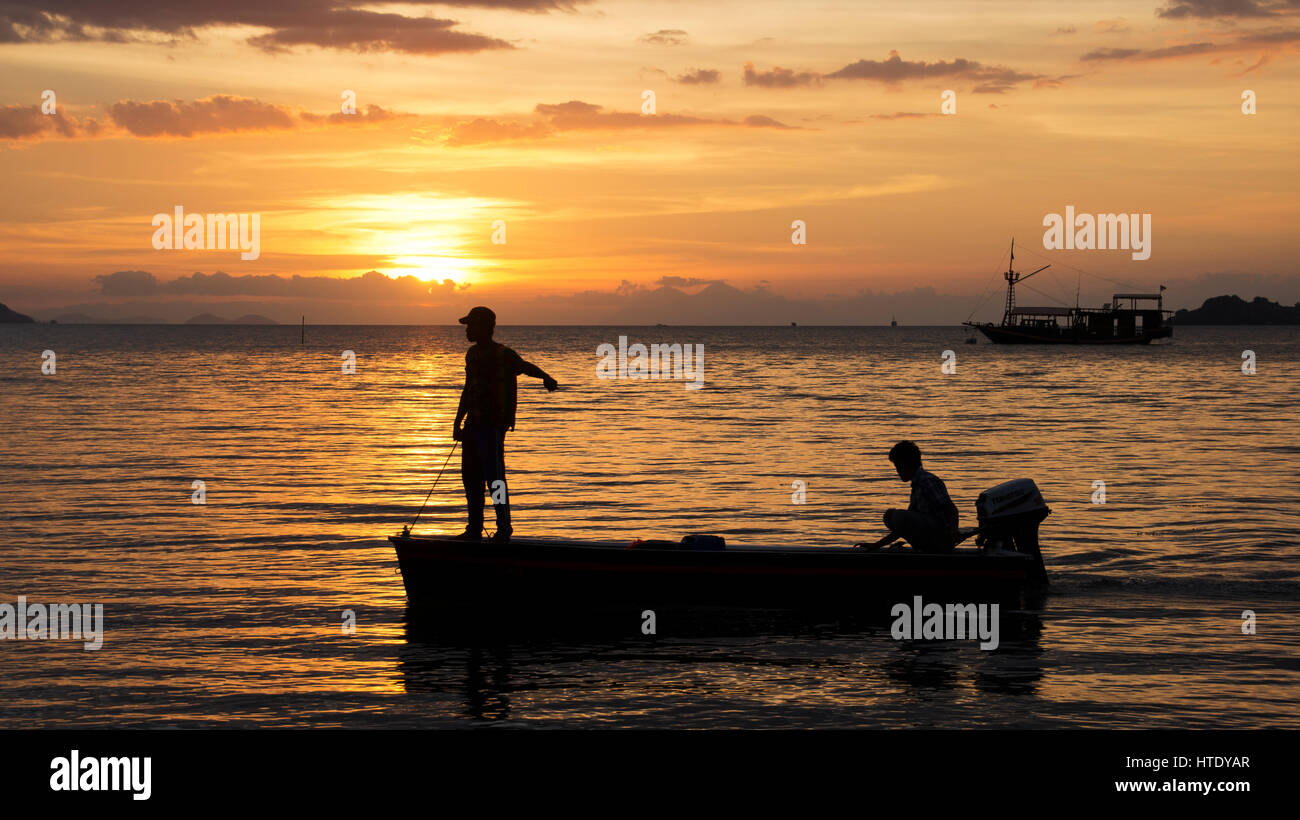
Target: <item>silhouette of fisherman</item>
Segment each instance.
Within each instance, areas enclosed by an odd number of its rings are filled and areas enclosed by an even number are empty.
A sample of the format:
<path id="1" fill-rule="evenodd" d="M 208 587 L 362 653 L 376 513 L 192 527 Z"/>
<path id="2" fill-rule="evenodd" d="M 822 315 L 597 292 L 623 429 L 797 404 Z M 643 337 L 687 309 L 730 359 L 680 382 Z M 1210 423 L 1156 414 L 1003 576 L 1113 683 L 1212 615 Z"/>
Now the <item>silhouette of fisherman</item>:
<path id="1" fill-rule="evenodd" d="M 549 392 L 558 389 L 558 382 L 535 365 L 525 361 L 513 350 L 493 340 L 496 316 L 488 307 L 476 306 L 458 321 L 466 326 L 467 339 L 475 344 L 466 352 L 466 377 L 453 427 L 453 439 L 462 442 L 461 474 L 468 506 L 468 527 L 458 538 L 476 540 L 482 538 L 484 519 L 484 489 L 493 497 L 497 526 L 493 541 L 508 542 L 512 534 L 508 494 L 505 480 L 504 441 L 506 430 L 514 430 L 517 402 L 516 376 L 523 374 L 541 379 Z"/>
<path id="2" fill-rule="evenodd" d="M 917 552 L 938 553 L 951 552 L 959 538 L 959 515 L 941 479 L 922 468 L 922 456 L 919 447 L 913 442 L 904 440 L 897 443 L 890 451 L 889 457 L 902 481 L 911 482 L 910 503 L 906 510 L 890 509 L 885 512 L 883 522 L 890 532 L 875 542 L 854 545 L 874 552 L 897 538 L 905 538 Z"/>

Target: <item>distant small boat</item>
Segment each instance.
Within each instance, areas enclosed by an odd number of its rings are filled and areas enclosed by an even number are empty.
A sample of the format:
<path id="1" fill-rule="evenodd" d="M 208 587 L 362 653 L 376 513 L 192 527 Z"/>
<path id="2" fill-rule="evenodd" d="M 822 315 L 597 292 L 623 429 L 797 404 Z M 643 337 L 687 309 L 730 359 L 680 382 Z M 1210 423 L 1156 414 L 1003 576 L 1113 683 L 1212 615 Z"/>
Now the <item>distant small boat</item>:
<path id="1" fill-rule="evenodd" d="M 1100 309 L 1060 307 L 1026 307 L 1017 305 L 1015 299 L 1015 285 L 1051 266 L 1046 265 L 1024 276 L 1013 270 L 1015 244 L 1013 239 L 1009 266 L 1003 277 L 1007 280 L 1007 295 L 1003 319 L 1000 324 L 964 322 L 965 326 L 979 330 L 993 342 L 1000 344 L 1147 344 L 1154 340 L 1171 337 L 1173 331 L 1170 322 L 1174 311 L 1163 310 L 1163 284 L 1158 293 L 1118 293 L 1113 295 L 1113 301 Z M 1155 307 L 1140 307 L 1139 302 L 1153 302 Z M 1121 307 L 1121 301 L 1128 301 L 1128 307 Z"/>
<path id="2" fill-rule="evenodd" d="M 792 322 L 790 323 L 792 327 L 797 326 L 797 324 L 796 322 Z"/>
<path id="3" fill-rule="evenodd" d="M 891 316 L 891 327 L 898 327 L 896 319 Z"/>

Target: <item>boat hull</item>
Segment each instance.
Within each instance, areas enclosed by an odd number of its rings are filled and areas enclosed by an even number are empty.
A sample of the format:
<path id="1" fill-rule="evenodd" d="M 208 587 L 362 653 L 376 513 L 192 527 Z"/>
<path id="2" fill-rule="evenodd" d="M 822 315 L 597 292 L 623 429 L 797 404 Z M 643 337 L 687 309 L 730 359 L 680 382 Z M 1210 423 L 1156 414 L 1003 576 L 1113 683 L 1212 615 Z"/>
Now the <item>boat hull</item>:
<path id="1" fill-rule="evenodd" d="M 911 601 L 914 594 L 936 603 L 1018 602 L 1030 581 L 1034 559 L 1017 553 L 986 554 L 970 548 L 943 555 L 900 552 L 869 553 L 849 548 L 730 548 L 718 551 L 628 548 L 617 544 L 519 538 L 507 544 L 434 537 L 422 538 L 392 536 L 409 602 L 423 606 L 542 607 L 550 611 L 594 608 L 737 607 L 778 610 L 815 609 L 866 611 Z"/>
<path id="2" fill-rule="evenodd" d="M 974 326 L 993 342 L 999 344 L 1029 344 L 1118 345 L 1148 344 L 1157 339 L 1172 337 L 1172 328 L 1164 327 L 1142 335 L 1126 336 L 1107 336 L 1065 331 L 1061 333 L 1040 333 L 1030 330 L 1012 328 L 989 324 L 979 324 Z"/>

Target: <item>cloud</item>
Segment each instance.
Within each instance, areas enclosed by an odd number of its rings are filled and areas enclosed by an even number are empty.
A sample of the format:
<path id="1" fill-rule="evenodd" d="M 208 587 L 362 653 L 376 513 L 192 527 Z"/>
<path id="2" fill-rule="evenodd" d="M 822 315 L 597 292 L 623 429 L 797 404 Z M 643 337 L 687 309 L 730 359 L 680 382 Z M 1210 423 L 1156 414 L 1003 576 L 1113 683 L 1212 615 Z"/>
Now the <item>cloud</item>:
<path id="1" fill-rule="evenodd" d="M 718 124 L 722 121 L 685 115 L 671 114 L 644 115 L 637 112 L 606 111 L 598 105 L 575 100 L 559 104 L 537 104 L 535 111 L 544 116 L 555 129 L 563 131 L 620 129 L 625 128 L 654 128 Z"/>
<path id="2" fill-rule="evenodd" d="M 811 85 L 820 81 L 820 75 L 810 72 L 796 72 L 790 69 L 776 67 L 766 72 L 758 71 L 750 61 L 744 64 L 744 85 L 774 88 L 787 88 Z"/>
<path id="3" fill-rule="evenodd" d="M 39 139 L 58 133 L 68 137 L 127 134 L 142 138 L 180 137 L 189 138 L 209 134 L 287 130 L 303 127 L 326 127 L 379 124 L 413 116 L 372 104 L 355 114 L 297 112 L 286 106 L 230 95 L 220 94 L 193 101 L 120 101 L 107 107 L 111 131 L 92 118 L 79 121 L 62 113 L 46 116 L 41 114 L 38 106 L 0 106 L 0 139 Z M 575 100 L 556 104 L 539 104 L 533 112 L 541 118 L 533 122 L 515 122 L 481 117 L 453 124 L 445 133 L 444 144 L 454 147 L 513 140 L 542 139 L 561 131 L 602 130 L 691 126 L 737 126 L 784 129 L 795 129 L 766 115 L 750 115 L 740 121 L 675 114 L 643 115 L 638 112 L 609 111 L 596 104 Z"/>
<path id="4" fill-rule="evenodd" d="M 93 281 L 99 285 L 101 293 L 106 296 L 116 298 L 128 298 L 154 295 L 158 289 L 158 282 L 152 273 L 136 270 L 126 270 L 93 277 Z"/>
<path id="5" fill-rule="evenodd" d="M 1126 61 L 1135 62 L 1182 58 L 1213 54 L 1257 50 L 1263 51 L 1254 66 L 1249 71 L 1267 64 L 1270 58 L 1269 47 L 1282 46 L 1300 42 L 1300 29 L 1273 28 L 1239 33 L 1232 39 L 1216 43 L 1210 42 L 1188 43 L 1152 49 L 1132 48 L 1102 48 L 1084 54 L 1078 59 L 1091 62 L 1107 62 Z M 1300 7 L 1300 0 L 1295 0 L 1297 7 Z"/>
<path id="6" fill-rule="evenodd" d="M 1040 75 L 1026 73 L 999 66 L 986 66 L 978 62 L 959 57 L 950 62 L 942 60 L 934 62 L 903 60 L 897 51 L 891 50 L 886 60 L 859 60 L 832 73 L 824 75 L 824 79 L 847 79 L 876 81 L 888 84 L 896 84 L 911 80 L 952 79 L 965 79 L 979 83 L 975 93 L 1002 93 L 1016 83 L 1038 79 Z"/>
<path id="7" fill-rule="evenodd" d="M 935 113 L 905 112 L 900 111 L 888 114 L 874 114 L 869 116 L 873 119 L 891 120 L 910 119 L 919 119 L 940 116 L 939 114 Z"/>
<path id="8" fill-rule="evenodd" d="M 744 118 L 743 124 L 752 127 L 767 127 L 788 130 L 800 130 L 793 126 L 787 125 L 765 115 L 751 115 Z"/>
<path id="9" fill-rule="evenodd" d="M 1123 33 L 1132 30 L 1124 18 L 1115 18 L 1117 19 L 1101 20 L 1094 24 L 1093 30 L 1098 33 Z"/>
<path id="10" fill-rule="evenodd" d="M 633 112 L 606 111 L 602 106 L 575 100 L 559 104 L 540 104 L 536 106 L 536 112 L 546 117 L 554 128 L 561 131 L 578 130 L 595 130 L 629 128 L 654 128 L 705 125 L 738 125 L 735 121 L 671 114 L 644 115 Z M 758 115 L 745 118 L 743 124 L 758 127 L 790 127 L 769 118 Z"/>
<path id="11" fill-rule="evenodd" d="M 434 284 L 410 275 L 392 277 L 374 270 L 355 277 L 256 275 L 233 276 L 221 271 L 208 275 L 200 272 L 164 282 L 159 281 L 151 272 L 127 270 L 93 277 L 103 296 L 110 298 L 205 297 L 219 298 L 238 297 L 254 297 L 276 299 L 294 299 L 337 300 L 349 302 L 384 302 L 406 300 L 428 300 L 430 296 L 449 295 L 464 289 L 449 278 Z"/>
<path id="12" fill-rule="evenodd" d="M 264 277 L 192 276 L 159 285 L 153 293 L 116 300 L 105 299 L 23 311 L 44 320 L 73 312 L 116 321 L 135 316 L 153 316 L 179 322 L 205 311 L 228 317 L 254 313 L 296 325 L 305 313 L 309 324 L 390 323 L 443 325 L 450 328 L 474 304 L 489 304 L 496 312 L 509 340 L 510 326 L 525 324 L 648 325 L 666 321 L 678 325 L 788 325 L 792 322 L 827 325 L 888 324 L 892 314 L 902 325 L 955 324 L 970 316 L 974 293 L 937 293 L 931 286 L 895 291 L 860 290 L 792 298 L 773 292 L 764 281 L 757 286 L 737 287 L 724 281 L 666 275 L 647 285 L 625 280 L 618 286 L 572 293 L 539 294 L 522 292 L 514 282 L 495 291 L 463 290 L 448 280 L 434 284 L 407 277 L 394 278 L 373 272 L 349 278 L 268 276 Z M 1246 299 L 1258 294 L 1289 304 L 1300 299 L 1300 283 L 1285 274 L 1208 274 L 1165 281 L 1179 299 L 1166 305 L 1196 307 L 1207 297 L 1238 292 Z M 208 293 L 195 297 L 169 295 L 169 289 L 196 288 Z M 988 301 L 978 317 L 996 319 L 1001 305 Z M 1156 287 L 1156 281 L 1135 285 Z M 1098 302 L 1110 294 L 1096 293 Z"/>
<path id="13" fill-rule="evenodd" d="M 267 30 L 248 39 L 250 44 L 272 52 L 307 46 L 358 52 L 382 51 L 429 55 L 514 48 L 509 42 L 484 35 L 454 30 L 457 20 L 371 11 L 369 0 L 302 0 L 208 3 L 185 0 L 121 0 L 98 2 L 91 0 L 10 0 L 0 6 L 0 43 L 25 43 L 92 40 L 113 43 L 195 40 L 204 29 L 241 26 Z M 440 0 L 435 5 L 468 8 L 475 7 L 535 13 L 569 9 L 592 0 Z"/>
<path id="14" fill-rule="evenodd" d="M 1300 30 L 1272 30 L 1270 31 L 1258 31 L 1238 36 L 1237 42 L 1243 46 L 1268 45 L 1291 43 L 1300 41 Z"/>
<path id="15" fill-rule="evenodd" d="M 683 45 L 687 43 L 687 32 L 683 30 L 675 30 L 665 29 L 649 34 L 642 35 L 639 39 L 640 42 L 655 45 L 665 45 L 672 46 Z"/>
<path id="16" fill-rule="evenodd" d="M 653 284 L 663 287 L 692 287 L 702 285 L 707 285 L 725 281 L 720 279 L 709 279 L 694 277 L 684 277 L 673 275 L 666 275 L 661 277 Z M 625 293 L 635 289 L 635 287 L 627 288 L 630 284 L 625 279 L 623 289 Z"/>
<path id="17" fill-rule="evenodd" d="M 502 122 L 492 119 L 478 118 L 471 121 L 454 124 L 450 130 L 444 144 L 455 147 L 521 139 L 534 139 L 549 136 L 554 130 L 544 123 L 523 124 L 519 123 Z"/>
<path id="18" fill-rule="evenodd" d="M 65 137 L 132 136 L 145 138 L 168 137 L 187 137 L 228 132 L 285 130 L 304 126 L 368 125 L 411 116 L 372 104 L 354 114 L 337 113 L 325 115 L 294 111 L 287 107 L 236 96 L 220 94 L 191 102 L 158 100 L 142 102 L 123 100 L 106 107 L 109 128 L 94 117 L 79 119 L 65 114 L 61 107 L 52 115 L 42 115 L 38 106 L 0 106 L 0 139 L 44 138 L 57 134 Z"/>
<path id="19" fill-rule="evenodd" d="M 887 324 L 892 313 L 908 323 L 953 323 L 970 313 L 970 296 L 939 294 L 929 287 L 891 293 L 869 291 L 796 299 L 777 294 L 762 284 L 741 289 L 724 281 L 665 276 L 649 287 L 625 281 L 612 290 L 588 290 L 568 296 L 545 297 L 542 303 L 499 310 L 514 313 L 542 310 L 554 322 L 565 322 L 573 315 L 578 321 L 616 324 L 645 325 L 668 321 L 676 325 L 787 325 L 791 322 L 845 325 L 868 323 Z M 678 289 L 706 285 L 693 293 Z"/>
<path id="20" fill-rule="evenodd" d="M 1098 49 L 1081 56 L 1082 61 L 1106 61 L 1123 60 L 1146 61 L 1191 56 L 1224 50 L 1223 46 L 1205 42 L 1204 43 L 1186 44 L 1151 50 L 1132 48 L 1108 48 Z"/>
<path id="21" fill-rule="evenodd" d="M 1058 27 L 1052 35 L 1068 35 L 1075 34 L 1077 30 L 1075 26 L 1071 25 Z"/>
<path id="22" fill-rule="evenodd" d="M 407 114 L 401 114 L 374 104 L 370 104 L 352 114 L 345 114 L 340 111 L 329 115 L 320 115 L 304 112 L 298 115 L 301 121 L 312 124 L 350 125 L 371 124 L 405 117 L 414 116 Z"/>
<path id="23" fill-rule="evenodd" d="M 536 105 L 534 112 L 542 119 L 531 123 L 505 122 L 493 119 L 480 118 L 455 124 L 448 130 L 444 145 L 456 147 L 515 140 L 549 138 L 560 132 L 657 128 L 688 126 L 735 126 L 737 122 L 671 114 L 645 115 L 635 112 L 606 111 L 602 106 L 577 100 L 572 100 L 564 103 Z M 757 127 L 787 127 L 769 118 L 756 118 L 761 121 L 746 123 Z"/>
<path id="24" fill-rule="evenodd" d="M 482 35 L 450 30 L 458 24 L 455 20 L 423 17 L 407 17 L 399 14 L 349 10 L 333 10 L 320 18 L 276 28 L 270 33 L 250 38 L 249 43 L 270 52 L 288 51 L 295 46 L 308 46 L 358 52 L 396 52 L 428 56 L 449 53 L 470 53 L 494 49 L 514 49 L 513 45 L 503 40 Z"/>
<path id="25" fill-rule="evenodd" d="M 39 105 L 14 105 L 0 106 L 0 139 L 23 139 L 46 136 L 55 133 L 65 137 L 74 137 L 84 132 L 88 126 L 68 116 L 61 110 L 49 115 L 42 113 Z M 88 127 L 98 131 L 98 123 L 92 120 Z"/>
<path id="26" fill-rule="evenodd" d="M 1271 55 L 1267 54 L 1263 54 L 1259 58 L 1256 63 L 1248 67 L 1235 76 L 1243 76 L 1252 72 L 1268 64 L 1271 60 Z"/>
<path id="27" fill-rule="evenodd" d="M 555 104 L 538 104 L 534 111 L 545 119 L 547 130 L 540 132 L 544 135 L 554 131 L 610 130 L 636 128 L 663 128 L 685 126 L 740 126 L 788 129 L 793 128 L 767 116 L 752 115 L 739 122 L 732 120 L 708 118 L 674 114 L 643 115 L 638 112 L 606 111 L 603 106 L 576 100 L 563 103 Z"/>
<path id="28" fill-rule="evenodd" d="M 1284 0 L 1269 2 L 1258 2 L 1254 0 L 1173 0 L 1165 8 L 1157 9 L 1156 13 L 1159 17 L 1176 19 L 1226 17 L 1249 18 L 1270 16 L 1290 10 L 1297 10 L 1297 3 Z"/>
<path id="29" fill-rule="evenodd" d="M 706 69 L 693 69 L 675 77 L 674 82 L 691 85 L 698 85 L 715 84 L 720 81 L 720 72 L 716 70 Z"/>
<path id="30" fill-rule="evenodd" d="M 1035 80 L 1033 87 L 1034 89 L 1047 88 L 1053 89 L 1065 87 L 1065 81 L 1075 79 L 1082 75 L 1062 75 L 1058 77 L 1041 77 Z"/>
<path id="31" fill-rule="evenodd" d="M 153 101 L 145 103 L 122 101 L 111 105 L 108 110 L 110 119 L 133 135 L 146 137 L 163 136 L 193 136 L 200 133 L 253 130 L 280 130 L 294 128 L 294 119 L 291 113 L 283 107 L 254 100 L 226 95 L 215 95 L 195 102 L 173 101 Z"/>

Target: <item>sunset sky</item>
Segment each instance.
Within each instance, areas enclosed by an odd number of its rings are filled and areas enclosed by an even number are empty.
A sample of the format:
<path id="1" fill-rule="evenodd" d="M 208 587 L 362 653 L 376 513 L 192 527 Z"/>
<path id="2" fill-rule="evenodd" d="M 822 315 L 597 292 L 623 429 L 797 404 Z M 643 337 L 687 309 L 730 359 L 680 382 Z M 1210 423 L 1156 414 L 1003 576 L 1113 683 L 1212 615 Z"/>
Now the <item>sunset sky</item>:
<path id="1" fill-rule="evenodd" d="M 505 324 L 683 321 L 848 323 L 961 321 L 991 287 L 979 318 L 997 318 L 1007 244 L 1016 237 L 1018 269 L 1055 265 L 1034 281 L 1050 297 L 1100 303 L 1114 290 L 1168 284 L 1170 307 L 1193 307 L 1218 292 L 1298 300 L 1300 0 L 1152 0 L 1076 3 L 993 0 L 808 3 L 642 0 L 492 0 L 395 4 L 321 0 L 202 2 L 8 2 L 0 8 L 0 170 L 4 180 L 0 302 L 29 315 L 155 316 L 177 322 L 201 311 L 262 314 L 280 320 L 450 323 L 470 304 L 492 304 Z M 1126 250 L 1044 251 L 1042 219 L 1071 205 L 1079 212 L 1150 213 L 1153 225 L 1151 259 L 1135 262 Z M 155 250 L 151 219 L 178 206 L 188 213 L 260 213 L 260 257 L 244 261 L 237 250 Z M 807 245 L 791 244 L 793 220 L 807 223 Z M 941 93 L 956 93 L 956 114 L 940 114 Z M 1255 91 L 1257 114 L 1242 114 L 1242 92 Z M 357 114 L 341 113 L 343 91 L 355 91 Z M 55 92 L 56 114 L 41 114 L 43 91 Z M 492 243 L 495 220 L 506 222 L 506 244 Z M 641 113 L 645 90 L 654 91 L 656 114 Z M 1055 303 L 1028 292 L 1021 302 Z"/>

